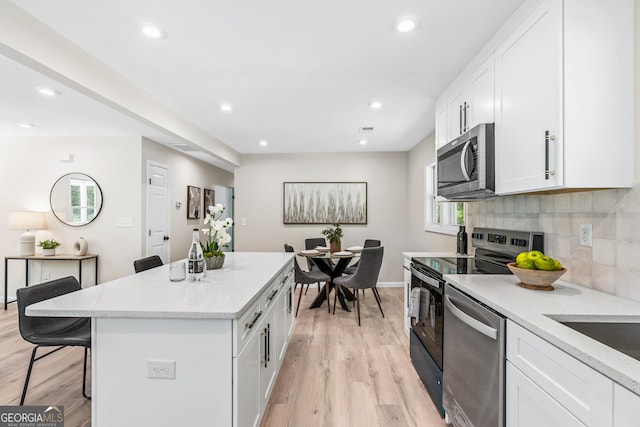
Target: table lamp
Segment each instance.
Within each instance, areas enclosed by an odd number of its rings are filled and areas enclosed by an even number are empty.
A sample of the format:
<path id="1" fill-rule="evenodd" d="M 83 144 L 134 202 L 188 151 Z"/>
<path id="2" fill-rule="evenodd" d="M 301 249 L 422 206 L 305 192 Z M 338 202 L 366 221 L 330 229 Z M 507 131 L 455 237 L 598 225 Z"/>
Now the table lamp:
<path id="1" fill-rule="evenodd" d="M 9 228 L 12 230 L 26 230 L 20 237 L 20 256 L 33 256 L 35 253 L 35 234 L 31 230 L 43 230 L 47 228 L 46 218 L 44 212 L 29 212 L 25 211 L 21 212 L 9 212 Z"/>

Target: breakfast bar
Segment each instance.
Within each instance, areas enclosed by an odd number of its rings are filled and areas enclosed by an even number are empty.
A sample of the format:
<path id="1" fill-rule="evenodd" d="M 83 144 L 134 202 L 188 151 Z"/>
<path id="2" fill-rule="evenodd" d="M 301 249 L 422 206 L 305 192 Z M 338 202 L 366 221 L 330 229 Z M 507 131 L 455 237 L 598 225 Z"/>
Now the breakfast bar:
<path id="1" fill-rule="evenodd" d="M 28 316 L 92 317 L 92 426 L 182 425 L 229 426 L 253 425 L 260 420 L 285 352 L 293 326 L 292 295 L 293 271 L 293 253 L 227 253 L 224 267 L 218 270 L 209 270 L 205 278 L 198 282 L 169 282 L 169 265 L 156 268 L 29 306 L 26 310 Z"/>

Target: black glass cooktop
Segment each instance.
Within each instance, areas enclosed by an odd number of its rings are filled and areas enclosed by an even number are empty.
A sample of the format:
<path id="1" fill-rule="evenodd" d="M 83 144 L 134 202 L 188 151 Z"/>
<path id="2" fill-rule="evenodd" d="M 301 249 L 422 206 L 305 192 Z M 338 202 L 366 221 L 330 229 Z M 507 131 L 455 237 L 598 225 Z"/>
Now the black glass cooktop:
<path id="1" fill-rule="evenodd" d="M 412 261 L 439 275 L 452 274 L 512 274 L 506 265 L 478 258 L 435 257 L 413 257 Z"/>

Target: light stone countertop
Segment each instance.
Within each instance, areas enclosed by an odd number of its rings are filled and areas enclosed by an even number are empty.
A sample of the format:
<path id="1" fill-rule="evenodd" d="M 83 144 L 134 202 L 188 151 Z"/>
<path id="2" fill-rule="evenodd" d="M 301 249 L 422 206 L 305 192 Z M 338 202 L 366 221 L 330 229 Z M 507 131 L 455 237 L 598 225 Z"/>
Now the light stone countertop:
<path id="1" fill-rule="evenodd" d="M 234 252 L 225 254 L 225 263 L 220 270 L 208 270 L 206 278 L 199 282 L 190 282 L 186 280 L 178 282 L 169 282 L 169 264 L 155 268 L 35 304 L 26 308 L 26 315 L 69 317 L 169 318 L 220 319 L 234 319 L 240 317 L 274 278 L 289 266 L 294 254 L 275 252 L 254 253 L 246 252 Z"/>
<path id="2" fill-rule="evenodd" d="M 555 290 L 547 292 L 526 289 L 519 287 L 517 277 L 508 275 L 446 275 L 445 279 L 455 287 L 460 289 L 481 302 L 615 381 L 640 395 L 640 361 L 639 361 L 590 338 L 552 319 L 548 315 L 558 320 L 567 321 L 579 321 L 594 320 L 599 321 L 640 322 L 640 303 L 559 280 L 553 284 Z"/>
<path id="3" fill-rule="evenodd" d="M 407 258 L 418 257 L 446 257 L 450 258 L 453 257 L 470 258 L 474 256 L 470 254 L 464 255 L 457 254 L 451 250 L 450 252 L 402 252 L 403 257 Z"/>

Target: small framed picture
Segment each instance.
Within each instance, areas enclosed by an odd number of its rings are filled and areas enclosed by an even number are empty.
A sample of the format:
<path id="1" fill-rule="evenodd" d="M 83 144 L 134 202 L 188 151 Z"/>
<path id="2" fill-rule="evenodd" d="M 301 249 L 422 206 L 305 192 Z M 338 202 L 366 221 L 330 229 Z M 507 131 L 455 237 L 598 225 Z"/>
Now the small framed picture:
<path id="1" fill-rule="evenodd" d="M 200 212 L 201 200 L 201 188 L 192 186 L 187 186 L 187 219 L 199 219 L 201 211 Z"/>
<path id="2" fill-rule="evenodd" d="M 205 216 L 208 211 L 209 206 L 213 206 L 215 203 L 214 204 L 215 198 L 215 194 L 214 190 L 210 189 L 204 189 L 203 207 L 202 211 Z"/>

